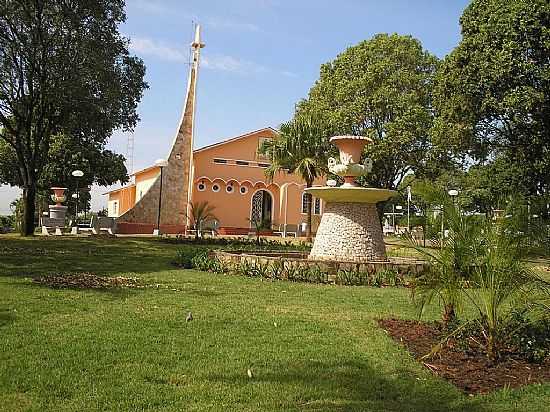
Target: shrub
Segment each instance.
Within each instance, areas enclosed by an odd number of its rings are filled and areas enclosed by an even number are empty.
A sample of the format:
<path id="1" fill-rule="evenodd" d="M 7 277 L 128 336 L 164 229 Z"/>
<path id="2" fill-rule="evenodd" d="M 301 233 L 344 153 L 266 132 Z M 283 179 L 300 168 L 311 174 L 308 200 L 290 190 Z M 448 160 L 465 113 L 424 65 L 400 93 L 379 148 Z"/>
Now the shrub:
<path id="1" fill-rule="evenodd" d="M 174 259 L 174 264 L 182 268 L 188 269 L 193 267 L 192 260 L 200 251 L 196 249 L 186 248 L 181 248 L 176 250 L 175 261 Z"/>
<path id="2" fill-rule="evenodd" d="M 510 342 L 514 349 L 526 359 L 531 362 L 542 363 L 550 356 L 550 319 L 541 319 L 533 321 L 525 317 L 525 314 L 519 311 L 513 311 L 511 325 L 512 329 L 516 331 L 511 337 Z"/>
<path id="3" fill-rule="evenodd" d="M 273 240 L 261 238 L 258 244 L 254 239 L 244 237 L 238 238 L 210 237 L 204 238 L 192 238 L 181 235 L 174 237 L 163 237 L 158 239 L 159 242 L 182 245 L 203 245 L 211 247 L 217 247 L 229 250 L 278 250 L 301 251 L 309 251 L 311 248 L 311 244 L 303 241 L 295 242 L 289 240 L 285 241 Z"/>
<path id="4" fill-rule="evenodd" d="M 458 209 L 451 205 L 446 207 L 445 211 L 450 229 L 449 237 L 443 243 L 439 251 L 417 248 L 429 258 L 433 268 L 415 280 L 418 296 L 417 302 L 421 312 L 426 304 L 437 298 L 444 309 L 443 321 L 451 321 L 456 310 L 460 311 L 464 301 L 468 301 L 477 313 L 477 317 L 471 320 L 481 331 L 482 340 L 487 356 L 493 361 L 499 357 L 502 348 L 507 346 L 516 332 L 514 311 L 518 310 L 533 319 L 537 316 L 549 317 L 548 306 L 542 303 L 549 297 L 549 285 L 535 274 L 523 261 L 525 250 L 522 246 L 522 240 L 518 233 L 505 230 L 501 225 L 488 219 L 481 223 L 462 215 Z"/>

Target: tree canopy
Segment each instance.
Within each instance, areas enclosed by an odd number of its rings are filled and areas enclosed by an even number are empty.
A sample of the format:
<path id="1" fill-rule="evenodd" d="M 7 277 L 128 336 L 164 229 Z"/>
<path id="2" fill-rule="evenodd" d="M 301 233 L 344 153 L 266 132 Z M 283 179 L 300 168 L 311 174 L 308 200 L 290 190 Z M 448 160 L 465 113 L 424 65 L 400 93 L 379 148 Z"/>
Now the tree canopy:
<path id="1" fill-rule="evenodd" d="M 24 234 L 31 234 L 34 229 L 34 200 L 39 183 L 44 176 L 59 173 L 60 163 L 50 164 L 51 158 L 66 162 L 64 149 L 54 146 L 70 140 L 70 148 L 78 148 L 84 157 L 86 150 L 102 155 L 87 159 L 89 163 L 114 161 L 120 175 L 120 158 L 104 150 L 107 140 L 115 129 L 131 130 L 139 120 L 136 110 L 146 84 L 144 80 L 145 68 L 143 62 L 128 53 L 128 40 L 119 33 L 118 26 L 125 21 L 124 0 L 63 0 L 51 1 L 15 0 L 0 5 L 0 139 L 7 143 L 0 150 L 11 150 L 10 162 L 16 157 L 16 166 L 12 175 L 4 176 L 3 181 L 22 186 L 25 208 Z M 92 173 L 99 183 L 111 181 L 112 167 L 102 170 L 108 174 Z"/>
<path id="2" fill-rule="evenodd" d="M 308 98 L 298 104 L 298 114 L 310 111 L 317 112 L 331 121 L 340 134 L 364 135 L 372 138 L 376 144 L 367 146 L 366 152 L 373 161 L 373 171 L 364 183 L 387 188 L 396 188 L 408 172 L 424 170 L 428 160 L 426 153 L 429 146 L 428 132 L 432 124 L 431 91 L 438 59 L 423 49 L 419 41 L 409 36 L 378 34 L 371 39 L 349 48 L 332 61 L 321 66 L 320 78 L 310 90 Z"/>
<path id="3" fill-rule="evenodd" d="M 490 162 L 498 157 L 522 169 L 523 185 L 533 194 L 548 191 L 550 183 L 550 72 L 550 3 L 546 0 L 473 0 L 461 16 L 462 39 L 458 46 L 446 57 L 437 75 L 434 102 L 437 114 L 433 136 L 438 146 L 475 161 Z"/>

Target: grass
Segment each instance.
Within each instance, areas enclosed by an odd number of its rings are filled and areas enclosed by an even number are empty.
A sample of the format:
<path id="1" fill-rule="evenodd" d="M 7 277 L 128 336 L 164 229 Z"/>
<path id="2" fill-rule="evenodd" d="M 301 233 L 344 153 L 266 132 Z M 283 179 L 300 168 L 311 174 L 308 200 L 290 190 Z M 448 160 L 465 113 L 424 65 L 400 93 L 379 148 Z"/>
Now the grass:
<path id="1" fill-rule="evenodd" d="M 0 237 L 0 411 L 81 411 L 94 410 L 139 411 L 388 411 L 542 411 L 550 404 L 550 385 L 533 385 L 517 390 L 506 389 L 486 396 L 467 397 L 450 384 L 434 376 L 387 336 L 376 324 L 375 319 L 389 317 L 414 318 L 415 314 L 406 289 L 325 286 L 284 282 L 263 282 L 258 279 L 216 275 L 189 270 L 176 270 L 169 264 L 178 246 L 147 239 L 34 238 Z M 34 276 L 71 271 L 88 271 L 107 276 L 135 276 L 150 287 L 139 289 L 77 290 L 53 289 L 31 282 Z M 187 311 L 192 311 L 195 320 L 185 323 Z M 437 309 L 432 307 L 427 317 L 438 318 Z M 249 368 L 254 377 L 246 376 Z"/>

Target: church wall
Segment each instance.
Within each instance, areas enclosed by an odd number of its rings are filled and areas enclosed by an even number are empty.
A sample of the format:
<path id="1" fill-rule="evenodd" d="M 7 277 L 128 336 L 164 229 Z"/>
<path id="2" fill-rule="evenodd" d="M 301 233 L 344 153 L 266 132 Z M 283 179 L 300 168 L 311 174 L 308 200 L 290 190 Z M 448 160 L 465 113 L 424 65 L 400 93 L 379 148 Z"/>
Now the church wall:
<path id="1" fill-rule="evenodd" d="M 222 228 L 241 228 L 245 234 L 250 225 L 252 195 L 259 189 L 267 189 L 272 195 L 272 222 L 275 226 L 285 223 L 285 212 L 287 224 L 298 225 L 307 220 L 307 216 L 301 213 L 302 192 L 306 185 L 295 175 L 282 172 L 274 177 L 273 182 L 269 182 L 265 175 L 265 167 L 258 167 L 257 163 L 268 164 L 268 160 L 256 154 L 263 138 L 272 138 L 276 136 L 275 132 L 271 129 L 264 129 L 238 139 L 196 151 L 194 155 L 194 175 L 193 202 L 207 202 L 216 208 L 214 213 L 218 219 Z M 281 198 L 281 187 L 287 183 L 291 183 L 287 186 L 288 202 Z M 314 184 L 319 185 L 323 184 L 322 179 L 317 179 Z M 242 194 L 240 190 L 241 186 L 245 187 L 246 193 Z M 313 229 L 319 224 L 314 217 Z M 233 186 L 231 192 L 226 191 L 228 186 Z M 213 186 L 218 188 L 217 192 L 213 190 Z M 242 162 L 250 162 L 243 166 Z M 237 160 L 241 165 L 236 164 Z"/>
<path id="2" fill-rule="evenodd" d="M 135 191 L 134 204 L 138 202 L 148 191 L 152 186 L 160 173 L 159 168 L 154 168 L 141 173 L 135 174 Z"/>

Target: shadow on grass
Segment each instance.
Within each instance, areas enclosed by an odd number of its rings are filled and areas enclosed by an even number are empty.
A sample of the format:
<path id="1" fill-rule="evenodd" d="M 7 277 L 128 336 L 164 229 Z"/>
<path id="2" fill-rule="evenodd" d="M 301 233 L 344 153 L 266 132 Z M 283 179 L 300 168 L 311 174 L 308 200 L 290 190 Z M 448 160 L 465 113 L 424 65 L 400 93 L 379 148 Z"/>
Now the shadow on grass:
<path id="1" fill-rule="evenodd" d="M 0 307 L 0 328 L 6 326 L 11 323 L 15 321 L 16 317 L 12 310 L 6 309 L 1 309 Z"/>
<path id="2" fill-rule="evenodd" d="M 0 275 L 7 276 L 26 276 L 30 277 L 70 271 L 90 272 L 112 275 L 131 272 L 138 273 L 151 273 L 170 270 L 175 270 L 171 264 L 178 246 L 164 244 L 155 239 L 145 239 L 125 238 L 121 239 L 83 238 L 78 237 L 66 238 L 24 238 L 0 236 Z"/>
<path id="3" fill-rule="evenodd" d="M 442 385 L 438 378 L 421 379 L 416 377 L 408 370 L 398 370 L 388 378 L 387 371 L 380 372 L 371 367 L 367 362 L 357 361 L 348 361 L 338 362 L 332 361 L 316 362 L 311 360 L 303 362 L 298 366 L 294 364 L 284 364 L 277 367 L 278 371 L 263 374 L 261 370 L 255 371 L 255 378 L 249 379 L 244 373 L 236 374 L 208 375 L 208 379 L 227 385 L 274 384 L 278 389 L 287 385 L 300 388 L 304 392 L 295 395 L 294 399 L 300 399 L 299 404 L 285 403 L 284 396 L 280 400 L 285 407 L 292 409 L 323 411 L 456 411 L 482 412 L 486 410 L 480 402 L 480 398 L 468 398 L 450 386 L 447 390 L 442 390 Z"/>

